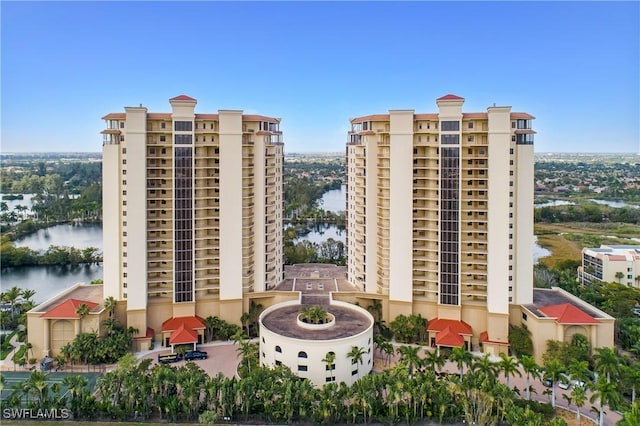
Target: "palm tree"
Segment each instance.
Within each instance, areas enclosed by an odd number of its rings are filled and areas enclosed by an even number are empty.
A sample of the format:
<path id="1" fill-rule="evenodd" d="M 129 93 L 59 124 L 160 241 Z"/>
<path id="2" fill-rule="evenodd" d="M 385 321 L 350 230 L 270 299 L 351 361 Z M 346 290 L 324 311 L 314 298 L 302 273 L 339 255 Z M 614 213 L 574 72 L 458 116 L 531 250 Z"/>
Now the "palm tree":
<path id="1" fill-rule="evenodd" d="M 551 379 L 552 383 L 551 389 L 552 393 L 552 407 L 556 408 L 555 407 L 556 393 L 556 383 L 561 377 L 564 372 L 564 366 L 556 359 L 550 360 L 552 361 L 545 362 L 544 366 L 545 372 L 545 376 Z"/>
<path id="2" fill-rule="evenodd" d="M 591 403 L 598 402 L 599 410 L 599 416 L 598 425 L 602 426 L 604 419 L 604 407 L 607 406 L 612 409 L 616 409 L 620 401 L 620 394 L 617 388 L 617 384 L 608 381 L 604 381 L 601 377 L 594 385 L 594 391 L 591 396 L 590 401 Z"/>
<path id="3" fill-rule="evenodd" d="M 517 375 L 521 377 L 522 375 L 519 369 L 519 363 L 517 359 L 509 356 L 507 356 L 503 353 L 500 354 L 501 359 L 498 365 L 500 370 L 501 369 L 506 379 L 506 386 L 510 388 L 510 377 Z"/>
<path id="4" fill-rule="evenodd" d="M 580 424 L 581 421 L 580 416 L 581 416 L 580 409 L 585 403 L 587 399 L 586 391 L 584 387 L 577 385 L 573 385 L 571 392 L 571 401 L 577 406 L 576 415 L 577 420 Z"/>
<path id="5" fill-rule="evenodd" d="M 586 383 L 589 378 L 589 374 L 588 361 L 579 361 L 575 359 L 572 359 L 568 367 L 567 371 L 571 380 Z"/>
<path id="6" fill-rule="evenodd" d="M 483 380 L 488 380 L 488 382 L 495 383 L 495 377 L 497 376 L 498 370 L 497 366 L 489 359 L 489 354 L 485 354 L 482 358 L 472 361 L 471 370 L 481 372 Z"/>
<path id="7" fill-rule="evenodd" d="M 529 355 L 523 355 L 520 359 L 520 363 L 526 375 L 526 388 L 527 400 L 531 400 L 531 386 L 530 382 L 531 378 L 536 379 L 540 377 L 540 368 L 536 362 L 534 357 Z"/>
<path id="8" fill-rule="evenodd" d="M 385 362 L 387 366 L 391 363 L 390 362 L 391 358 L 395 351 L 392 343 L 388 341 L 383 341 L 379 343 L 379 348 L 381 352 L 385 354 Z"/>
<path id="9" fill-rule="evenodd" d="M 421 347 L 417 346 L 402 346 L 396 349 L 396 351 L 400 356 L 399 364 L 406 367 L 409 374 L 409 378 L 413 378 L 413 373 L 415 369 L 419 368 L 422 364 L 422 360 L 419 355 Z"/>
<path id="10" fill-rule="evenodd" d="M 331 351 L 327 352 L 325 356 L 322 360 L 326 365 L 326 371 L 330 371 L 331 377 L 331 382 L 335 381 L 333 372 L 335 368 L 335 353 Z"/>
<path id="11" fill-rule="evenodd" d="M 12 320 L 15 316 L 15 308 L 16 304 L 22 293 L 21 289 L 15 286 L 3 293 L 4 300 L 6 300 L 10 304 L 11 308 L 11 312 Z"/>
<path id="12" fill-rule="evenodd" d="M 456 363 L 460 372 L 460 378 L 462 379 L 464 371 L 464 367 L 465 365 L 469 366 L 473 360 L 473 355 L 468 351 L 467 351 L 465 347 L 461 346 L 462 347 L 457 347 L 453 349 L 449 359 Z"/>
<path id="13" fill-rule="evenodd" d="M 621 272 L 619 271 L 615 273 L 615 277 L 618 281 L 620 284 L 622 280 L 623 277 L 624 279 L 624 274 Z"/>
<path id="14" fill-rule="evenodd" d="M 251 363 L 254 362 L 253 355 L 256 349 L 256 345 L 249 340 L 240 340 L 239 345 L 236 349 L 236 352 L 241 356 L 244 363 L 246 363 L 247 371 L 250 375 L 251 371 Z"/>
<path id="15" fill-rule="evenodd" d="M 640 424 L 640 403 L 633 403 L 628 411 L 622 413 L 623 417 L 615 426 L 636 426 Z"/>
<path id="16" fill-rule="evenodd" d="M 90 310 L 90 309 L 87 304 L 83 303 L 81 304 L 80 304 L 76 310 L 76 314 L 80 317 L 80 331 L 83 332 L 83 321 L 85 317 L 89 314 Z"/>
<path id="17" fill-rule="evenodd" d="M 424 365 L 428 367 L 437 373 L 439 373 L 441 369 L 446 363 L 446 359 L 441 355 L 440 355 L 439 351 L 435 350 L 436 351 L 427 351 L 425 355 Z"/>
<path id="18" fill-rule="evenodd" d="M 244 312 L 241 316 L 240 320 L 242 325 L 246 328 L 246 333 L 248 337 L 249 335 L 249 324 L 251 316 L 250 315 L 248 312 Z"/>
<path id="19" fill-rule="evenodd" d="M 596 353 L 594 356 L 595 369 L 598 374 L 604 374 L 607 378 L 607 382 L 611 382 L 612 375 L 616 380 L 620 372 L 620 361 L 614 349 L 607 347 L 603 347 L 595 349 Z"/>
<path id="20" fill-rule="evenodd" d="M 209 316 L 204 320 L 205 328 L 205 340 L 208 341 L 212 341 L 215 328 L 217 325 L 219 321 L 218 317 L 213 316 Z"/>
<path id="21" fill-rule="evenodd" d="M 356 375 L 358 379 L 359 377 L 359 369 L 358 364 L 362 364 L 363 362 L 363 357 L 366 352 L 364 348 L 355 346 L 352 346 L 351 350 L 347 353 L 347 357 L 351 360 L 352 364 L 356 364 Z"/>
<path id="22" fill-rule="evenodd" d="M 22 297 L 24 301 L 30 301 L 33 296 L 35 296 L 36 292 L 35 290 L 29 289 L 24 289 L 26 290 L 22 290 Z"/>
<path id="23" fill-rule="evenodd" d="M 114 311 L 117 305 L 117 302 L 115 298 L 111 296 L 110 296 L 105 299 L 104 304 L 104 308 L 108 311 L 109 317 L 109 319 L 112 319 Z"/>

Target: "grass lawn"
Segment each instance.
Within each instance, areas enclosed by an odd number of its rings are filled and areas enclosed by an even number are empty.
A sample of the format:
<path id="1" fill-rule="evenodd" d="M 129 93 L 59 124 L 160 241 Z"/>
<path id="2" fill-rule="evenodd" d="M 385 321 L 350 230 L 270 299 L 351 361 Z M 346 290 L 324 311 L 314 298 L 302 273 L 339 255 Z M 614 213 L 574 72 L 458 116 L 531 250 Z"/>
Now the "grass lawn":
<path id="1" fill-rule="evenodd" d="M 551 267 L 564 260 L 581 261 L 581 251 L 583 247 L 598 247 L 602 244 L 640 244 L 639 242 L 628 238 L 640 236 L 640 226 L 626 223 L 596 223 L 569 222 L 565 223 L 535 223 L 534 231 L 538 238 L 538 244 L 552 252 L 551 256 L 539 259 L 541 263 Z"/>

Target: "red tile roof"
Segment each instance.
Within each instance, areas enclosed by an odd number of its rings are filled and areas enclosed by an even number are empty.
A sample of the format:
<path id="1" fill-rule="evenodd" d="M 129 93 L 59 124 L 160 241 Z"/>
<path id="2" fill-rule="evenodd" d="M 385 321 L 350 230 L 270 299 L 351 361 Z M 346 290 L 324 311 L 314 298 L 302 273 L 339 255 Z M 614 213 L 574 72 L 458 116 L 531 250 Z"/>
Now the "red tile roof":
<path id="1" fill-rule="evenodd" d="M 165 119 L 169 120 L 172 118 L 172 114 L 170 113 L 147 113 L 147 119 L 153 120 L 156 119 Z"/>
<path id="2" fill-rule="evenodd" d="M 463 100 L 465 99 L 461 97 L 453 94 L 448 94 L 437 99 L 437 101 L 444 100 Z"/>
<path id="3" fill-rule="evenodd" d="M 513 112 L 510 114 L 510 118 L 513 119 L 535 119 L 535 117 L 527 113 L 521 112 Z"/>
<path id="4" fill-rule="evenodd" d="M 161 331 L 166 332 L 178 330 L 182 326 L 194 330 L 201 329 L 205 328 L 204 322 L 202 318 L 197 316 L 186 316 L 182 317 L 173 317 L 170 319 L 163 322 Z"/>
<path id="5" fill-rule="evenodd" d="M 417 120 L 438 120 L 438 114 L 436 113 L 422 113 L 420 114 L 414 114 L 414 119 Z"/>
<path id="6" fill-rule="evenodd" d="M 217 121 L 219 119 L 219 115 L 217 114 L 195 114 L 195 119 L 198 120 L 213 120 Z"/>
<path id="7" fill-rule="evenodd" d="M 454 320 L 448 319 L 442 319 L 436 318 L 428 322 L 427 331 L 432 331 L 439 332 L 443 331 L 448 328 L 455 333 L 463 335 L 472 335 L 472 327 L 467 323 L 463 321 Z"/>
<path id="8" fill-rule="evenodd" d="M 178 344 L 196 343 L 198 339 L 198 333 L 192 329 L 184 326 L 186 324 L 181 324 L 179 328 L 172 332 L 169 339 L 169 343 L 173 345 Z"/>
<path id="9" fill-rule="evenodd" d="M 146 333 L 144 336 L 139 336 L 134 338 L 134 339 L 138 339 L 153 338 L 154 336 L 154 332 L 153 328 L 147 326 Z"/>
<path id="10" fill-rule="evenodd" d="M 488 113 L 478 112 L 476 113 L 463 113 L 463 119 L 487 119 L 488 117 Z"/>
<path id="11" fill-rule="evenodd" d="M 387 121 L 391 120 L 389 114 L 372 114 L 374 115 L 369 115 L 361 117 L 354 118 L 349 121 L 352 123 L 359 123 L 367 121 Z"/>
<path id="12" fill-rule="evenodd" d="M 281 119 L 261 115 L 251 114 L 244 114 L 242 117 L 243 121 L 264 121 L 272 123 L 280 123 Z"/>
<path id="13" fill-rule="evenodd" d="M 556 318 L 556 322 L 560 324 L 598 324 L 599 322 L 594 318 L 573 305 L 566 303 L 564 304 L 552 305 L 537 309 L 548 317 Z"/>
<path id="14" fill-rule="evenodd" d="M 186 95 L 180 95 L 170 99 L 170 101 L 186 101 L 193 102 L 197 101 L 197 100 L 193 98 Z"/>
<path id="15" fill-rule="evenodd" d="M 453 332 L 449 326 L 437 334 L 436 339 L 436 345 L 440 346 L 455 347 L 460 347 L 464 345 L 464 339 L 459 333 Z"/>
<path id="16" fill-rule="evenodd" d="M 41 318 L 62 319 L 79 319 L 80 317 L 76 312 L 79 306 L 85 303 L 89 308 L 91 310 L 100 304 L 94 302 L 76 299 L 68 299 L 63 302 L 57 305 L 51 309 L 41 316 Z"/>
<path id="17" fill-rule="evenodd" d="M 481 331 L 479 338 L 480 342 L 485 343 L 496 343 L 502 345 L 509 345 L 509 342 L 491 340 L 489 337 L 488 331 L 483 331 L 482 333 Z"/>
<path id="18" fill-rule="evenodd" d="M 102 117 L 102 119 L 107 120 L 125 119 L 126 118 L 126 114 L 124 113 L 110 113 Z"/>

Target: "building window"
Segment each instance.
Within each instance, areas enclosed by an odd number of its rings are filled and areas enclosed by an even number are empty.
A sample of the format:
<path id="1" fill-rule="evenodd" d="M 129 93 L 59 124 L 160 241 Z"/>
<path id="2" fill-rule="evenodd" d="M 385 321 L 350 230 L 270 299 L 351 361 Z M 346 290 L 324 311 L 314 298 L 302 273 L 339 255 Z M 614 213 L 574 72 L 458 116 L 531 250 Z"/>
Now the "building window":
<path id="1" fill-rule="evenodd" d="M 455 134 L 451 135 L 447 134 L 443 134 L 442 137 L 442 144 L 459 144 L 459 135 Z"/>
<path id="2" fill-rule="evenodd" d="M 282 364 L 283 363 L 279 360 L 276 360 L 275 363 L 276 366 L 281 366 Z"/>
<path id="3" fill-rule="evenodd" d="M 305 365 L 298 365 L 298 371 L 305 371 L 306 373 L 307 369 L 307 366 Z"/>
<path id="4" fill-rule="evenodd" d="M 307 353 L 303 351 L 301 351 L 298 353 L 298 357 L 301 358 L 307 358 Z"/>
<path id="5" fill-rule="evenodd" d="M 160 125 L 161 129 L 165 129 L 166 128 L 166 124 L 165 122 L 161 122 Z"/>
<path id="6" fill-rule="evenodd" d="M 277 345 L 275 348 L 275 351 L 279 353 L 282 353 L 282 351 L 281 347 Z"/>
<path id="7" fill-rule="evenodd" d="M 175 144 L 192 144 L 192 135 L 184 134 L 178 134 L 174 136 Z"/>
<path id="8" fill-rule="evenodd" d="M 166 142 L 166 137 L 165 135 L 161 135 L 160 138 L 160 142 Z"/>
<path id="9" fill-rule="evenodd" d="M 460 127 L 459 126 L 459 121 L 442 121 L 441 124 L 441 130 L 444 131 L 459 131 Z"/>
<path id="10" fill-rule="evenodd" d="M 469 122 L 468 124 L 468 128 L 471 129 L 473 129 L 474 125 L 473 122 Z"/>

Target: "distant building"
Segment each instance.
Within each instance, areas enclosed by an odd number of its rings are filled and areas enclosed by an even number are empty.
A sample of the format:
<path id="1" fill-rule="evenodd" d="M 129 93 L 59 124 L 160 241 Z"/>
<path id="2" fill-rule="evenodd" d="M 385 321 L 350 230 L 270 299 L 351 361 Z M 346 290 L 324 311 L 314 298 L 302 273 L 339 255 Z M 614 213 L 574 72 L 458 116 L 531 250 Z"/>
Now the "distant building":
<path id="1" fill-rule="evenodd" d="M 582 264 L 578 269 L 578 278 L 583 285 L 588 285 L 596 281 L 615 282 L 640 288 L 640 245 L 601 245 L 601 248 L 584 248 L 582 251 Z"/>

